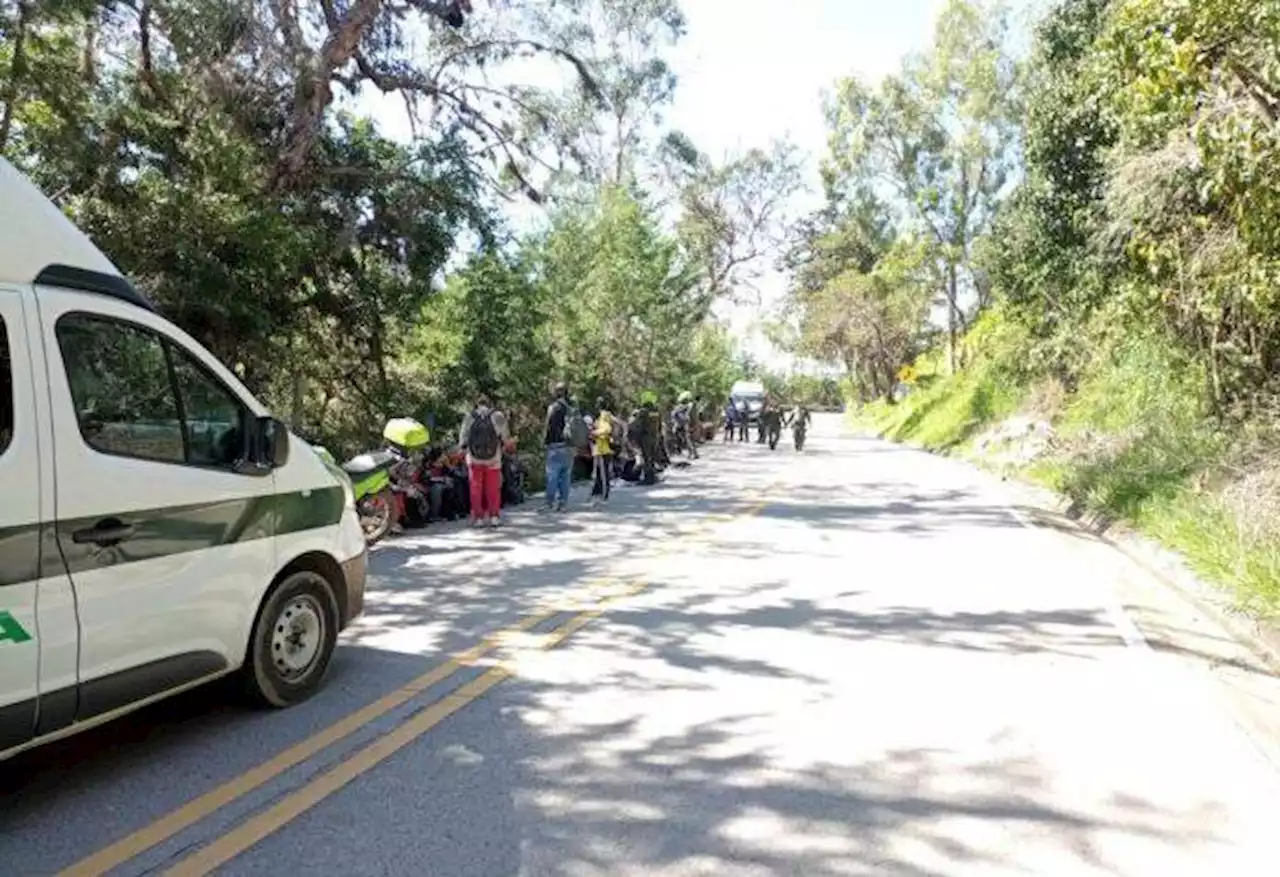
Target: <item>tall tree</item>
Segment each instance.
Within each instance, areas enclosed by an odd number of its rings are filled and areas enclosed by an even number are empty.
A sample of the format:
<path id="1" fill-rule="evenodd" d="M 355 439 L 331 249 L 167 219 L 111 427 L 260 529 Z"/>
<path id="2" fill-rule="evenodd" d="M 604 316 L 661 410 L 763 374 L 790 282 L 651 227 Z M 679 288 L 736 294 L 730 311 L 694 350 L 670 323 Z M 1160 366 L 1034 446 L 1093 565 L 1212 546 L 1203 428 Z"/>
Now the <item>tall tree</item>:
<path id="1" fill-rule="evenodd" d="M 802 187 L 800 164 L 793 147 L 784 141 L 773 144 L 769 149 L 751 149 L 717 163 L 697 149 L 683 134 L 673 133 L 665 139 L 661 156 L 668 185 L 675 191 L 678 212 L 677 231 L 691 255 L 699 263 L 708 297 L 716 298 L 728 296 L 747 301 L 755 291 L 754 282 L 785 253 L 789 221 L 793 197 Z"/>
<path id="2" fill-rule="evenodd" d="M 900 72 L 873 89 L 853 77 L 842 81 L 828 115 L 831 132 L 830 173 L 845 175 L 861 187 L 890 192 L 904 219 L 929 241 L 937 273 L 936 284 L 946 313 L 951 367 L 957 367 L 957 341 L 971 313 L 987 304 L 989 288 L 972 269 L 973 246 L 990 225 L 1016 161 L 1018 71 L 1007 51 L 1007 28 L 1003 9 L 965 0 L 950 0 L 940 17 L 930 53 L 908 59 Z"/>
<path id="3" fill-rule="evenodd" d="M 685 34 L 685 20 L 677 0 L 575 0 L 569 3 L 545 4 L 536 12 L 537 27 L 582 60 L 592 76 L 589 83 L 555 93 L 544 89 L 521 89 L 522 131 L 547 160 L 543 166 L 551 170 L 548 186 L 557 194 L 589 202 L 600 185 L 620 186 L 648 179 L 662 111 L 672 101 L 677 79 L 664 57 L 664 51 L 677 43 Z"/>

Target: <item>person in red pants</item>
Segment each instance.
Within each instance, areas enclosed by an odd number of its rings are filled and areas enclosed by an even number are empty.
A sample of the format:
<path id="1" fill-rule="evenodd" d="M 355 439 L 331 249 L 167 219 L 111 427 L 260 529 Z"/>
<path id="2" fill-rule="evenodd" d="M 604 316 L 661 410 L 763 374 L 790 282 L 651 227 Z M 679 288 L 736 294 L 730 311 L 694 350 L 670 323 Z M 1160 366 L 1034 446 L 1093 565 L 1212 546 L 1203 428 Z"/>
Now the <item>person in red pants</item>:
<path id="1" fill-rule="evenodd" d="M 505 414 L 493 407 L 487 395 L 482 394 L 477 397 L 475 406 L 464 420 L 460 432 L 460 444 L 466 449 L 470 489 L 470 519 L 473 526 L 498 526 L 501 522 L 501 474 L 503 446 L 509 435 L 508 423 Z"/>

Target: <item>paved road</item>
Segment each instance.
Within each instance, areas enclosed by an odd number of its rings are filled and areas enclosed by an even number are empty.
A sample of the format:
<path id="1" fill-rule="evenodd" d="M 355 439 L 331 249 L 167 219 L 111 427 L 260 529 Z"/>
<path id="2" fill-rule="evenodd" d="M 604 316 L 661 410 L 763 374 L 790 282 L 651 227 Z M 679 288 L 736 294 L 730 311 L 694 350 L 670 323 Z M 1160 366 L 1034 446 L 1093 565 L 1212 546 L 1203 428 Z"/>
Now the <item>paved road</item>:
<path id="1" fill-rule="evenodd" d="M 378 548 L 367 616 L 346 637 L 324 694 L 287 713 L 248 712 L 218 690 L 197 692 L 100 731 L 0 765 L 0 875 L 53 874 L 105 849 L 97 864 L 119 875 L 158 873 L 405 875 L 981 875 L 1272 875 L 1280 868 L 1280 774 L 1270 756 L 1280 685 L 1242 650 L 1106 547 L 1016 507 L 1004 486 L 960 464 L 842 434 L 837 418 L 820 419 L 809 449 L 720 446 L 658 488 L 620 490 L 608 512 L 579 511 L 555 520 L 522 513 L 501 533 L 439 530 Z M 486 642 L 486 635 L 517 624 L 525 630 Z"/>

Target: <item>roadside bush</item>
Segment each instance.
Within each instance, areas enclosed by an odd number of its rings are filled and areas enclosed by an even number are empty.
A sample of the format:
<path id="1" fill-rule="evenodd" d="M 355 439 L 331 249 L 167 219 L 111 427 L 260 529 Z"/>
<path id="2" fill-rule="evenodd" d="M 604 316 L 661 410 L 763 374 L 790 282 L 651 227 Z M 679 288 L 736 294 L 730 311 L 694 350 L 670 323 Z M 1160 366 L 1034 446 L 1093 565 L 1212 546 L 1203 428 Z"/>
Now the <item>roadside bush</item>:
<path id="1" fill-rule="evenodd" d="M 1159 337 L 1128 338 L 1112 350 L 1103 350 L 1093 361 L 1059 423 L 1060 453 L 1064 458 L 1065 475 L 1059 489 L 1093 510 L 1117 517 L 1138 519 L 1149 501 L 1169 501 L 1178 494 L 1195 474 L 1202 471 L 1221 455 L 1225 443 L 1207 413 L 1204 371 Z"/>
<path id="2" fill-rule="evenodd" d="M 888 438 L 900 441 L 910 441 L 934 450 L 950 450 L 963 444 L 989 424 L 1015 412 L 1026 394 L 1033 376 L 1025 368 L 1026 333 L 1019 325 L 1007 320 L 1000 308 L 991 308 L 977 321 L 964 342 L 970 357 L 968 366 L 954 374 L 944 373 L 944 358 L 939 350 L 925 354 L 912 366 L 916 378 L 914 390 L 896 405 L 881 401 L 867 406 L 861 416 L 864 423 Z"/>

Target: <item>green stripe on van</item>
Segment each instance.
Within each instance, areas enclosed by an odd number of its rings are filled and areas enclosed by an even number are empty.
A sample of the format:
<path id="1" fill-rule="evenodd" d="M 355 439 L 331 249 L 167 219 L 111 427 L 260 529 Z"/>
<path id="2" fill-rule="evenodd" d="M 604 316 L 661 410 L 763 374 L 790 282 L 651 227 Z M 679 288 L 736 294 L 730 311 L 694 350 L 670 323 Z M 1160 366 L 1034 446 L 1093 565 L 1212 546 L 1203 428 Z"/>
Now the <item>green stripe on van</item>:
<path id="1" fill-rule="evenodd" d="M 62 553 L 71 574 L 123 564 L 314 529 L 338 524 L 343 510 L 343 490 L 337 485 L 308 491 L 120 513 L 105 512 L 86 519 L 59 521 L 56 526 Z M 32 581 L 41 574 L 41 529 L 40 525 L 0 529 L 0 586 Z M 103 547 L 91 543 L 75 544 L 70 534 L 113 516 L 135 526 L 135 535 L 115 546 Z M 59 562 L 51 539 L 45 539 L 45 575 L 51 564 L 56 567 Z"/>

